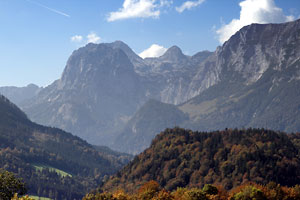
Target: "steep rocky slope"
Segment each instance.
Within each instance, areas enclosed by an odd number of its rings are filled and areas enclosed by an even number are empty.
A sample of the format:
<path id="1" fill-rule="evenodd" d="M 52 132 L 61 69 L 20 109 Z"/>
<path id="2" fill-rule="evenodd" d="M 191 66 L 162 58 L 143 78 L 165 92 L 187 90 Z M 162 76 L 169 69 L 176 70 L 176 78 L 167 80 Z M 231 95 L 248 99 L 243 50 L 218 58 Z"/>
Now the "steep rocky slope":
<path id="1" fill-rule="evenodd" d="M 291 132 L 300 131 L 300 114 L 299 110 L 300 102 L 299 84 L 300 66 L 300 20 L 283 24 L 275 24 L 263 25 L 255 24 L 243 28 L 219 49 L 219 59 L 223 61 L 221 68 L 220 83 L 210 88 L 200 95 L 179 106 L 181 110 L 190 115 L 190 119 L 185 126 L 189 126 L 196 129 L 205 130 L 222 129 L 228 127 L 262 127 Z"/>
<path id="2" fill-rule="evenodd" d="M 143 99 L 143 90 L 138 76 L 135 72 L 132 64 L 124 52 L 119 49 L 114 49 L 104 44 L 97 45 L 95 44 L 90 44 L 85 47 L 81 48 L 73 53 L 69 59 L 61 78 L 43 90 L 30 102 L 22 107 L 31 119 L 42 124 L 54 126 L 67 130 L 80 136 L 87 140 L 96 144 L 106 144 L 109 139 L 113 138 L 113 134 L 121 127 L 136 110 Z"/>

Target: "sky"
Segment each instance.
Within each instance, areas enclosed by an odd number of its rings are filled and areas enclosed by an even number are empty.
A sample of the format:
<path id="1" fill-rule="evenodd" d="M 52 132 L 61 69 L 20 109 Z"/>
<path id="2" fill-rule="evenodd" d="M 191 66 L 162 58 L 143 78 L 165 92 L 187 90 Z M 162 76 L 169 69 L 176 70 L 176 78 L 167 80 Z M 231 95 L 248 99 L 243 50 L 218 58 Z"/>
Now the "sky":
<path id="1" fill-rule="evenodd" d="M 217 47 L 225 42 L 237 31 L 244 26 L 253 23 L 280 23 L 295 20 L 300 17 L 300 0 L 173 0 L 0 0 L 0 86 L 25 86 L 32 83 L 45 87 L 60 78 L 67 61 L 72 52 L 90 42 L 97 43 L 106 43 L 120 40 L 126 43 L 138 54 L 142 57 L 156 57 L 162 55 L 170 46 L 178 45 L 186 55 L 191 55 L 204 50 L 214 51 Z"/>

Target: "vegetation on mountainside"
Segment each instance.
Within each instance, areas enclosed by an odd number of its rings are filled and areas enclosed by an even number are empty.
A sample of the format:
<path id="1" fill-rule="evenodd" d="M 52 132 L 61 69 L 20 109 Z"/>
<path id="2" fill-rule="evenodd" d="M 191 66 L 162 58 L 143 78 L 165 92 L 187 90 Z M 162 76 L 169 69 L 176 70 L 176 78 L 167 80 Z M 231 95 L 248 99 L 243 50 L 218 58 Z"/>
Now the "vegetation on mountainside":
<path id="1" fill-rule="evenodd" d="M 14 174 L 2 169 L 0 169 L 0 199 L 3 200 L 9 200 L 13 197 L 15 193 L 23 194 L 27 192 L 25 185 L 22 181 L 22 180 L 16 177 L 15 176 Z"/>
<path id="2" fill-rule="evenodd" d="M 237 187 L 229 191 L 225 190 L 223 187 L 206 184 L 202 189 L 196 188 L 183 188 L 179 187 L 172 191 L 168 191 L 160 187 L 158 183 L 154 181 L 151 181 L 146 183 L 133 193 L 127 193 L 122 190 L 118 190 L 114 192 L 96 192 L 88 194 L 82 200 L 300 200 L 300 186 L 298 185 L 291 187 L 284 187 L 278 184 L 271 182 L 266 185 L 261 185 L 253 183 L 244 184 Z"/>
<path id="3" fill-rule="evenodd" d="M 72 175 L 64 171 L 60 170 L 56 168 L 51 167 L 46 165 L 42 165 L 34 164 L 33 166 L 36 170 L 40 171 L 44 171 L 42 170 L 47 169 L 51 172 L 55 172 L 62 177 L 66 177 L 67 176 L 72 177 Z"/>
<path id="4" fill-rule="evenodd" d="M 195 132 L 179 128 L 173 129 L 167 129 L 156 137 L 152 142 L 151 146 L 142 153 L 137 156 L 125 167 L 118 173 L 107 181 L 102 187 L 102 189 L 109 191 L 119 188 L 129 191 L 133 191 L 138 187 L 148 181 L 153 180 L 157 181 L 163 188 L 170 191 L 176 189 L 177 187 L 200 188 L 207 184 L 223 185 L 226 190 L 248 182 L 255 182 L 261 184 L 267 184 L 270 180 L 285 186 L 292 186 L 300 183 L 300 159 L 299 154 L 300 134 L 288 134 L 261 129 L 249 129 L 243 130 L 233 129 L 228 129 L 223 131 L 205 132 Z"/>
<path id="5" fill-rule="evenodd" d="M 41 126 L 31 122 L 21 110 L 11 103 L 4 97 L 0 95 L 0 167 L 15 174 L 26 182 L 29 194 L 59 199 L 80 199 L 90 190 L 96 187 L 104 176 L 113 174 L 126 163 L 131 158 L 124 155 L 116 155 L 94 149 L 90 144 L 77 137 L 58 129 Z M 61 176 L 63 171 L 64 172 L 73 176 Z M 45 166 L 41 170 L 37 170 L 37 166 Z"/>

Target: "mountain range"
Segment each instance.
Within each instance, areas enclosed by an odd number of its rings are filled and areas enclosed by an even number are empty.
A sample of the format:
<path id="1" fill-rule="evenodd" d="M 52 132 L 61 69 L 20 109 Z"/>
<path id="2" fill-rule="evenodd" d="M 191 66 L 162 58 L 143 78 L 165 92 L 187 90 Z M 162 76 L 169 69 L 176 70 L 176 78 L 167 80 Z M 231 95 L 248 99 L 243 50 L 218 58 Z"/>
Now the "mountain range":
<path id="1" fill-rule="evenodd" d="M 24 102 L 32 98 L 38 94 L 38 92 L 42 90 L 43 89 L 34 84 L 29 84 L 28 86 L 22 87 L 8 86 L 0 87 L 0 93 L 6 97 L 11 101 L 17 105 L 19 105 Z"/>
<path id="2" fill-rule="evenodd" d="M 151 98 L 170 103 L 180 103 L 196 95 L 204 88 L 210 86 L 205 84 L 196 90 L 190 89 L 196 86 L 189 82 L 198 70 L 197 66 L 207 58 L 211 53 L 206 51 L 199 53 L 192 57 L 184 55 L 179 48 L 175 46 L 170 48 L 164 55 L 158 58 L 153 58 L 143 59 L 138 56 L 124 43 L 119 40 L 113 43 L 103 44 L 89 44 L 73 52 L 67 63 L 61 78 L 52 84 L 38 92 L 38 94 L 29 100 L 19 104 L 32 120 L 38 123 L 50 126 L 58 127 L 73 133 L 90 142 L 97 145 L 112 145 L 115 139 L 128 121 L 141 106 Z"/>
<path id="3" fill-rule="evenodd" d="M 300 82 L 300 20 L 282 24 L 266 24 L 268 25 L 254 24 L 250 25 L 243 28 L 233 36 L 221 47 L 220 47 L 200 65 L 200 69 L 207 68 L 209 72 L 208 76 L 203 77 L 208 83 L 211 79 L 214 83 L 198 95 L 179 105 L 173 106 L 160 103 L 156 103 L 154 107 L 146 105 L 138 110 L 121 133 L 119 139 L 115 140 L 115 147 L 133 153 L 141 152 L 144 148 L 150 144 L 150 140 L 145 141 L 143 138 L 153 138 L 159 128 L 161 130 L 171 126 L 167 122 L 164 126 L 158 123 L 154 123 L 158 118 L 162 122 L 168 120 L 168 113 L 181 113 L 177 119 L 176 123 L 173 121 L 173 127 L 177 125 L 188 129 L 205 131 L 220 130 L 227 128 L 235 128 L 250 127 L 265 128 L 290 132 L 288 133 L 300 131 L 300 94 L 299 90 Z M 152 107 L 163 112 L 156 112 L 155 116 Z M 127 141 L 135 141 L 131 143 L 127 143 Z"/>
<path id="4" fill-rule="evenodd" d="M 277 24 L 254 24 L 244 27 L 214 52 L 203 51 L 191 56 L 184 55 L 178 46 L 174 46 L 169 48 L 164 55 L 157 58 L 141 58 L 132 51 L 125 43 L 118 41 L 111 43 L 89 44 L 73 52 L 68 61 L 61 78 L 47 87 L 40 90 L 34 97 L 19 104 L 33 121 L 46 125 L 58 127 L 73 133 L 96 145 L 107 145 L 117 150 L 121 150 L 130 153 L 139 153 L 148 146 L 154 136 L 165 128 L 172 126 L 179 126 L 191 129 L 204 131 L 240 127 L 261 127 L 289 132 L 298 132 L 300 127 L 300 98 L 299 87 L 300 73 L 299 69 L 300 63 L 300 19 L 292 22 Z"/>

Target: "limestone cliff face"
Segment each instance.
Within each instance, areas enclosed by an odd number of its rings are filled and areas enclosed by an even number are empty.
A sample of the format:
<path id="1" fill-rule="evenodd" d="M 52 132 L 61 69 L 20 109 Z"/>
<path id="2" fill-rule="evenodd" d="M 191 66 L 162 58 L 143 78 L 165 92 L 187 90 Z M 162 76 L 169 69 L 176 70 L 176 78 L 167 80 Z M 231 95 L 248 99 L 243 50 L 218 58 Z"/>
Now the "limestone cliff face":
<path id="1" fill-rule="evenodd" d="M 113 133 L 121 127 L 136 110 L 142 101 L 143 93 L 142 87 L 138 76 L 134 70 L 134 67 L 124 52 L 120 49 L 114 49 L 105 44 L 89 44 L 85 47 L 81 48 L 73 53 L 69 59 L 61 78 L 48 87 L 43 90 L 29 103 L 22 108 L 29 114 L 30 118 L 37 122 L 48 125 L 60 127 L 82 137 L 95 144 L 107 144 L 107 141 L 113 138 Z"/>

